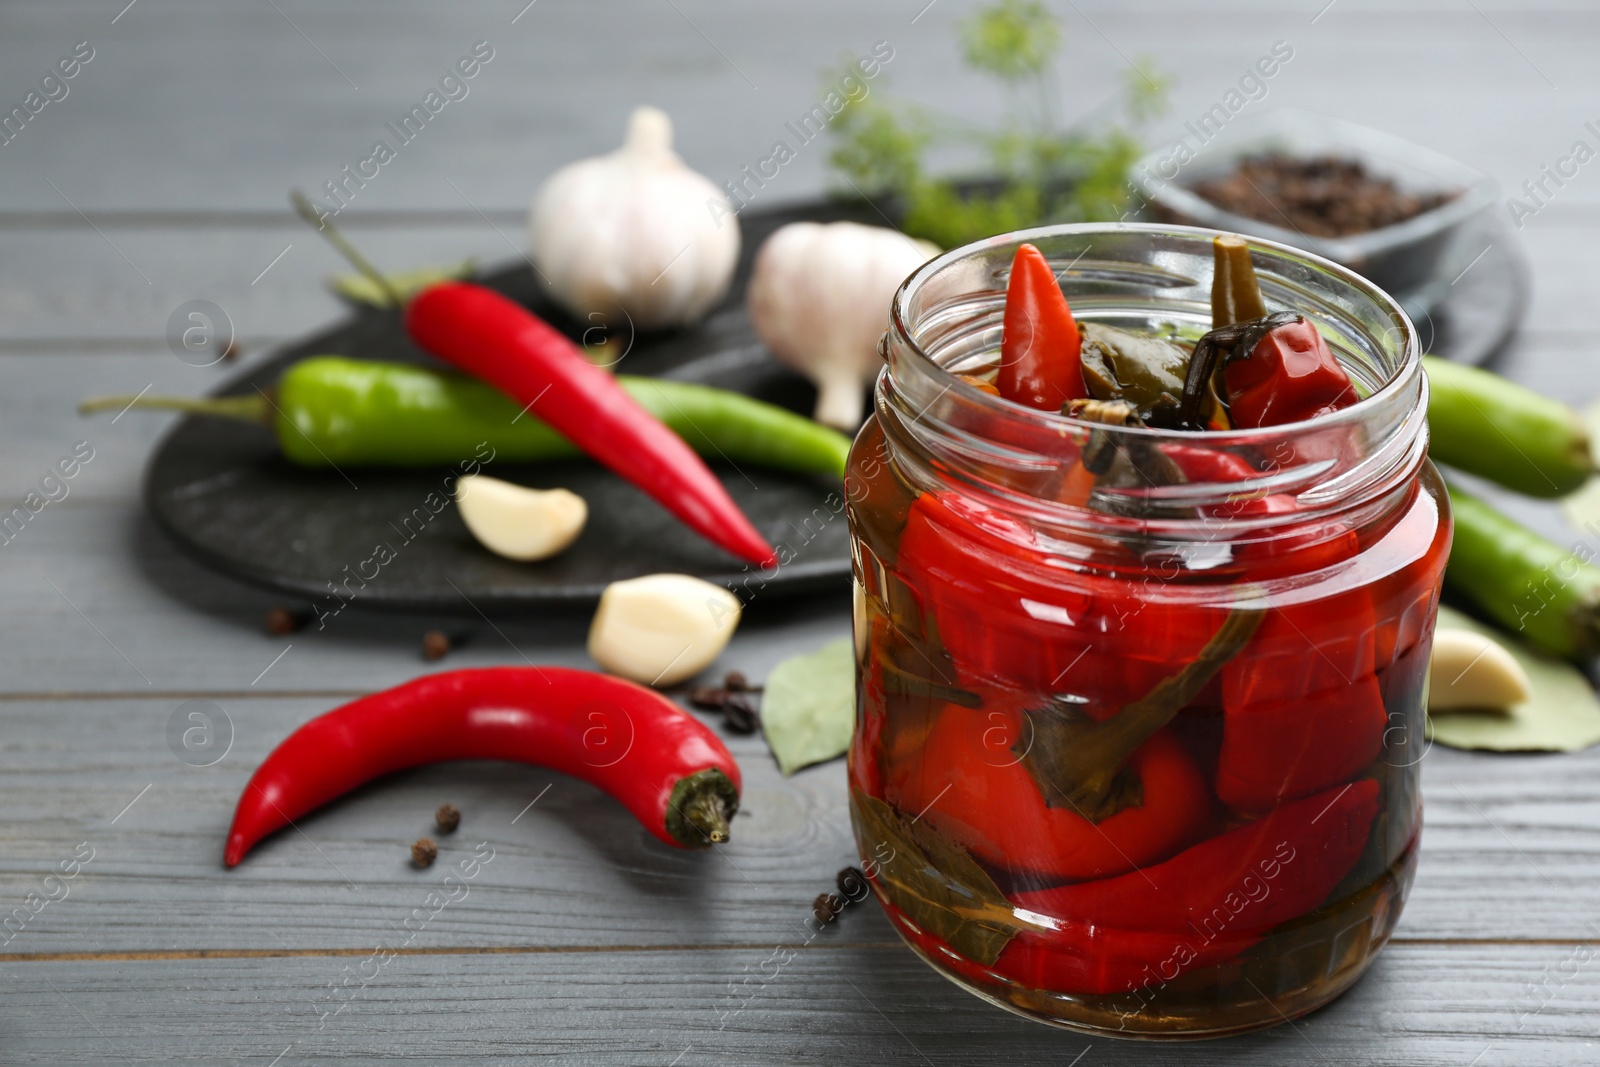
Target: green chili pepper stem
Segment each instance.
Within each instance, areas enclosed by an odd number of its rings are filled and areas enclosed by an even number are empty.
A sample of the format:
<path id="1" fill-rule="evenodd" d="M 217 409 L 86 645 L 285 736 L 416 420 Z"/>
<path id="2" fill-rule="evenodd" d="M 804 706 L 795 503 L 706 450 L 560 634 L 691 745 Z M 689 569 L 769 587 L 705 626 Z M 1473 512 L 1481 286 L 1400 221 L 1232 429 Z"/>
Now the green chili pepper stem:
<path id="1" fill-rule="evenodd" d="M 1454 519 L 1454 536 L 1446 571 L 1446 585 L 1469 599 L 1497 622 L 1548 652 L 1581 662 L 1600 653 L 1600 568 L 1591 563 L 1585 550 L 1567 549 L 1533 532 L 1474 496 L 1450 484 L 1448 491 Z"/>
<path id="2" fill-rule="evenodd" d="M 267 397 L 259 393 L 254 395 L 219 397 L 189 397 L 152 395 L 114 395 L 89 398 L 78 404 L 78 414 L 85 415 L 108 410 L 124 410 L 132 408 L 177 411 L 272 426 L 272 409 Z"/>
<path id="3" fill-rule="evenodd" d="M 671 792 L 665 817 L 666 829 L 675 840 L 687 847 L 705 847 L 726 842 L 730 836 L 729 821 L 739 808 L 739 792 L 729 778 L 718 768 L 710 768 L 695 773 L 678 781 Z"/>
<path id="4" fill-rule="evenodd" d="M 315 207 L 301 190 L 295 189 L 290 194 L 291 203 L 300 217 L 317 230 L 355 269 L 367 277 L 389 301 L 391 307 L 402 308 L 406 303 L 389 279 L 374 267 L 359 250 L 355 248 L 331 222 L 319 215 Z"/>
<path id="5" fill-rule="evenodd" d="M 1212 329 L 1265 317 L 1267 313 L 1247 245 L 1240 237 L 1219 236 L 1214 239 L 1214 275 L 1212 289 Z"/>
<path id="6" fill-rule="evenodd" d="M 1559 497 L 1580 488 L 1596 470 L 1589 434 L 1579 414 L 1566 405 L 1489 372 L 1427 355 L 1422 361 L 1430 382 L 1429 410 L 1430 454 L 1437 461 L 1483 477 L 1529 496 Z"/>

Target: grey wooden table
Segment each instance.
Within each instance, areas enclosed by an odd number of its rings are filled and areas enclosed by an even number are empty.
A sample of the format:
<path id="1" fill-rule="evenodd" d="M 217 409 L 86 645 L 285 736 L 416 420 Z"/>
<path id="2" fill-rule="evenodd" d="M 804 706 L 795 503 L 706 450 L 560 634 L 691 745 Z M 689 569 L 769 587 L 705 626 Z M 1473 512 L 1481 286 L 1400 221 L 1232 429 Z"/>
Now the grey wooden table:
<path id="1" fill-rule="evenodd" d="M 1394 942 L 1352 994 L 1298 1024 L 1235 1040 L 1183 1047 L 1095 1041 L 1026 1023 L 958 992 L 912 958 L 874 908 L 861 908 L 813 939 L 802 924 L 810 900 L 852 854 L 838 763 L 781 780 L 758 740 L 736 743 L 749 786 L 734 844 L 713 855 L 669 853 L 585 784 L 519 767 L 437 766 L 358 793 L 263 846 L 241 870 L 223 872 L 218 853 L 235 796 L 256 763 L 290 728 L 342 700 L 418 674 L 418 637 L 440 619 L 344 613 L 324 630 L 273 639 L 260 624 L 274 597 L 209 574 L 176 554 L 140 511 L 138 477 L 165 419 L 77 420 L 74 401 L 102 391 L 204 392 L 226 372 L 173 357 L 166 319 L 185 300 L 211 299 L 228 312 L 248 360 L 341 314 L 319 281 L 338 264 L 284 209 L 285 190 L 330 181 L 479 40 L 494 49 L 480 76 L 355 198 L 343 219 L 376 260 L 394 265 L 516 256 L 530 191 L 562 161 L 611 148 L 632 105 L 651 101 L 677 116 L 682 153 L 719 182 L 766 155 L 785 122 L 816 102 L 820 68 L 888 40 L 895 55 L 876 88 L 979 115 L 997 100 L 955 69 L 959 0 L 740 5 L 691 0 L 478 0 L 469 4 L 15 0 L 0 8 L 0 112 L 7 112 L 82 41 L 93 57 L 0 151 L 0 501 L 18 501 L 83 440 L 94 458 L 0 553 L 0 913 L 27 908 L 27 922 L 0 934 L 0 1062 L 39 1063 L 531 1060 L 589 1064 L 920 1063 L 1599 1064 L 1600 756 L 1490 757 L 1435 749 L 1425 761 L 1426 831 L 1420 875 Z M 1170 132 L 1217 100 L 1277 40 L 1295 49 L 1262 102 L 1331 111 L 1424 141 L 1492 172 L 1509 191 L 1540 175 L 1600 120 L 1599 17 L 1588 3 L 1240 1 L 1224 8 L 1151 0 L 1059 0 L 1069 31 L 1066 112 L 1090 113 L 1135 52 L 1176 76 Z M 1578 403 L 1600 394 L 1595 294 L 1600 291 L 1600 163 L 1569 177 L 1519 235 L 1536 282 L 1528 323 L 1501 368 Z M 445 799 L 466 813 L 452 851 L 487 841 L 495 858 L 394 957 L 372 957 L 441 878 L 408 868 L 403 849 Z M 759 676 L 781 657 L 848 631 L 843 593 L 752 615 L 722 662 Z M 584 662 L 579 621 L 523 619 L 482 627 L 450 663 Z M 168 719 L 188 700 L 210 700 L 232 721 L 232 749 L 212 766 L 186 765 L 168 744 Z M 827 186 L 824 148 L 810 145 L 760 194 L 770 204 L 816 195 Z M 1571 542 L 1555 508 L 1517 503 L 1528 520 Z M 63 862 L 78 864 L 70 882 L 43 882 Z"/>

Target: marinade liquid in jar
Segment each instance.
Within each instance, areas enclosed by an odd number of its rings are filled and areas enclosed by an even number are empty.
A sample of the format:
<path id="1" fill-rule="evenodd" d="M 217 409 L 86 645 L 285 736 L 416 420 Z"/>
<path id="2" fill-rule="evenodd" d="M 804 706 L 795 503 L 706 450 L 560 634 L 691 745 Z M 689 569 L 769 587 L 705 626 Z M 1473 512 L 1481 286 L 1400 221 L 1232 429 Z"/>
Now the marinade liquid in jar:
<path id="1" fill-rule="evenodd" d="M 998 360 L 1008 266 L 1020 242 L 1034 243 L 1051 262 L 1078 320 L 1191 344 L 1210 329 L 1211 230 L 1086 224 L 1008 234 L 949 252 L 920 268 L 895 296 L 873 416 L 854 445 L 845 481 L 854 554 L 858 713 L 849 762 L 852 819 L 865 871 L 902 938 L 936 970 L 980 997 L 1035 1019 L 1085 1031 L 1151 1038 L 1214 1036 L 1273 1025 L 1325 1004 L 1357 980 L 1393 930 L 1414 874 L 1420 826 L 1419 776 L 1430 641 L 1450 533 L 1446 496 L 1426 454 L 1426 388 L 1414 330 L 1401 308 L 1367 281 L 1327 261 L 1271 242 L 1248 242 L 1268 311 L 1297 311 L 1316 325 L 1364 399 L 1342 410 L 1286 426 L 1201 433 L 1099 425 L 1009 403 L 972 384 Z M 1177 466 L 1182 477 L 1129 476 Z"/>

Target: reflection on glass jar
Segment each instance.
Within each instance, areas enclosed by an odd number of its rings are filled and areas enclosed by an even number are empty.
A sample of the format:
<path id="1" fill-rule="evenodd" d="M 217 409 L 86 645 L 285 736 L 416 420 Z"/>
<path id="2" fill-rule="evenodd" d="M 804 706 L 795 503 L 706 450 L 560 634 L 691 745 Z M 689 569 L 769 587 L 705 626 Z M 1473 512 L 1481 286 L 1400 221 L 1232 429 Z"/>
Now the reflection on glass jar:
<path id="1" fill-rule="evenodd" d="M 1136 226 L 1070 226 L 1012 234 L 948 253 L 917 271 L 896 298 L 875 414 L 855 444 L 846 481 L 855 557 L 859 714 L 850 760 L 851 811 L 863 863 L 893 923 L 925 961 L 971 991 L 1033 1018 L 1081 1029 L 1143 1037 L 1213 1036 L 1271 1025 L 1327 1002 L 1356 980 L 1394 928 L 1415 868 L 1427 658 L 1450 527 L 1443 489 L 1425 456 L 1426 389 L 1410 324 L 1391 299 L 1340 267 L 1279 245 L 1250 243 L 1268 310 L 1291 309 L 1314 321 L 1366 399 L 1339 412 L 1283 427 L 1199 434 L 1091 424 L 1009 404 L 962 379 L 996 361 L 1007 268 L 1020 241 L 1035 243 L 1051 261 L 1079 319 L 1191 344 L 1210 328 L 1211 232 Z"/>

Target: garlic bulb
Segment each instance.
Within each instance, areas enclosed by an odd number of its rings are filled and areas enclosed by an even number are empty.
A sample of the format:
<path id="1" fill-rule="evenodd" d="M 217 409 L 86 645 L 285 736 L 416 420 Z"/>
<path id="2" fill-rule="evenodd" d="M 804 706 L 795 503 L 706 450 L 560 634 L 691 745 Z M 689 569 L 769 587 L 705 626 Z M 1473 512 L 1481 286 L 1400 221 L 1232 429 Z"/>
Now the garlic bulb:
<path id="1" fill-rule="evenodd" d="M 737 219 L 723 192 L 706 178 L 688 168 L 672 149 L 672 125 L 667 115 L 658 109 L 641 106 L 631 115 L 625 144 L 615 152 L 566 165 L 548 179 L 535 196 L 528 220 L 533 261 L 556 300 L 584 320 L 597 313 L 613 325 L 625 321 L 643 329 L 689 324 L 699 319 L 728 292 L 741 244 Z"/>
<path id="2" fill-rule="evenodd" d="M 799 222 L 782 226 L 765 241 L 757 255 L 748 293 L 749 312 L 757 334 L 777 358 L 805 374 L 818 385 L 819 395 L 814 417 L 820 422 L 853 433 L 861 423 L 863 390 L 881 365 L 877 346 L 886 326 L 892 297 L 905 278 L 939 249 L 890 229 L 845 222 L 826 224 Z"/>

